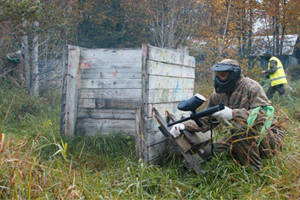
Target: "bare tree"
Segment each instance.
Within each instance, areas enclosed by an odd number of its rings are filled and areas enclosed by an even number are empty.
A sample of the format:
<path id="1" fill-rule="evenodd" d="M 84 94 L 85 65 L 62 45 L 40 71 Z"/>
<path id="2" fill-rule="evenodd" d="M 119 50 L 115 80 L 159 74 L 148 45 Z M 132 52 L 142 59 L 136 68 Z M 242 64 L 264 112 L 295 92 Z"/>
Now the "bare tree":
<path id="1" fill-rule="evenodd" d="M 223 34 L 222 39 L 222 43 L 219 47 L 219 52 L 218 52 L 220 56 L 223 52 L 225 39 L 225 37 L 227 32 L 228 26 L 229 17 L 230 13 L 231 4 L 231 0 L 229 0 L 229 2 L 227 8 L 227 12 L 225 25 Z"/>
<path id="2" fill-rule="evenodd" d="M 144 8 L 149 19 L 149 27 L 151 32 L 152 32 L 154 44 L 161 47 L 167 47 L 176 48 L 184 43 L 191 35 L 194 29 L 197 20 L 196 13 L 197 15 L 196 7 L 197 3 L 193 0 L 167 0 L 163 1 L 157 0 L 143 0 Z"/>
<path id="3" fill-rule="evenodd" d="M 265 36 L 266 35 L 272 35 L 271 41 L 269 45 L 269 46 L 272 50 L 274 55 L 281 55 L 282 53 L 283 44 L 284 38 L 286 31 L 286 25 L 288 24 L 286 12 L 287 12 L 287 9 L 291 9 L 292 8 L 287 8 L 288 5 L 287 5 L 289 1 L 285 0 L 264 0 L 262 5 L 261 14 L 264 19 L 265 27 L 263 31 Z"/>
<path id="4" fill-rule="evenodd" d="M 39 35 L 38 31 L 39 27 L 39 22 L 37 21 L 35 21 L 33 26 L 34 28 L 33 38 L 32 43 L 32 56 L 31 54 L 32 62 L 32 84 L 30 90 L 30 94 L 33 96 L 39 96 L 39 87 L 40 83 L 39 76 L 39 50 L 38 52 L 39 46 Z"/>
<path id="5" fill-rule="evenodd" d="M 31 87 L 31 70 L 30 59 L 29 44 L 29 40 L 28 35 L 25 31 L 21 31 L 23 32 L 22 41 L 21 39 L 22 47 L 22 51 L 24 55 L 24 59 L 25 73 L 26 86 L 28 89 L 28 91 Z M 27 21 L 23 19 L 24 20 L 23 25 L 23 29 L 27 29 L 26 28 L 28 24 Z"/>
<path id="6" fill-rule="evenodd" d="M 0 35 L 0 41 L 6 41 L 8 37 L 10 43 L 7 48 L 9 52 L 19 50 L 20 46 L 22 48 L 23 60 L 21 74 L 25 79 L 26 85 L 28 92 L 32 95 L 38 96 L 43 82 L 47 82 L 49 77 L 46 73 L 50 74 L 56 77 L 56 71 L 59 73 L 61 72 L 54 67 L 41 71 L 39 66 L 42 58 L 44 60 L 43 64 L 47 66 L 48 58 L 55 59 L 60 59 L 62 50 L 64 45 L 66 45 L 66 40 L 73 38 L 74 26 L 75 28 L 79 16 L 77 12 L 77 7 L 76 3 L 70 0 L 62 1 L 42 1 L 38 0 L 32 1 L 21 1 L 0 1 L 0 6 L 3 8 L 0 17 L 0 21 L 10 25 L 10 29 L 7 34 L 12 34 L 15 36 L 6 36 Z M 15 9 L 14 12 L 11 12 L 12 5 Z M 14 79 L 19 80 L 17 76 Z M 74 5 L 74 13 L 72 9 Z M 57 76 L 61 76 L 61 74 L 57 74 Z M 15 40 L 10 39 L 15 38 Z"/>

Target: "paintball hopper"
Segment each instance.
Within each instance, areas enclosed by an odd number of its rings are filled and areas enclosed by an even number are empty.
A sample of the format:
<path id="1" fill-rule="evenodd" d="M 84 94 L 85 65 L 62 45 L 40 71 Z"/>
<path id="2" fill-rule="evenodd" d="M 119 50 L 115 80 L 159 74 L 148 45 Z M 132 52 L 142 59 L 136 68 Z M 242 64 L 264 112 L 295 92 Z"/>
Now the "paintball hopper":
<path id="1" fill-rule="evenodd" d="M 194 111 L 203 104 L 206 100 L 207 99 L 203 96 L 199 94 L 195 94 L 194 96 L 186 100 L 182 101 L 178 104 L 177 108 L 182 111 Z"/>

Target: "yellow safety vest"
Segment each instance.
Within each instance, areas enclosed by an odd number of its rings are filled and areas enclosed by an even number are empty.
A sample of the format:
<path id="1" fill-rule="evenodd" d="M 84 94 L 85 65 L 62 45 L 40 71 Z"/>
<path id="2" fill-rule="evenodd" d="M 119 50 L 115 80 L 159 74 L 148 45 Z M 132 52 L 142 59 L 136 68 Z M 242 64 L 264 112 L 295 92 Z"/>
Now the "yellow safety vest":
<path id="1" fill-rule="evenodd" d="M 274 57 L 271 57 L 268 64 L 268 70 L 270 70 L 270 64 L 272 60 L 276 61 L 277 63 L 277 67 L 276 65 L 277 70 L 272 74 L 270 74 L 271 86 L 275 86 L 281 84 L 287 84 L 287 81 L 286 76 L 284 71 L 283 66 L 281 62 L 278 58 Z"/>

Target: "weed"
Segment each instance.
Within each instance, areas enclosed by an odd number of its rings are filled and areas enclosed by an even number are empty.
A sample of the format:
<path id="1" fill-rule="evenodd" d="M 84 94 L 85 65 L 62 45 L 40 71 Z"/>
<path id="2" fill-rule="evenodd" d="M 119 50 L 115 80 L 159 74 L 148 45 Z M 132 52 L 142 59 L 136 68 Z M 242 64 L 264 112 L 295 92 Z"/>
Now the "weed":
<path id="1" fill-rule="evenodd" d="M 6 133 L 0 154 L 0 199 L 295 199 L 299 198 L 300 180 L 299 172 L 300 168 L 299 121 L 293 119 L 294 106 L 284 100 L 273 101 L 279 116 L 285 116 L 288 120 L 287 128 L 288 132 L 281 154 L 271 159 L 264 160 L 263 168 L 260 172 L 250 167 L 241 167 L 234 163 L 228 154 L 219 154 L 214 156 L 212 160 L 201 165 L 202 172 L 198 175 L 186 167 L 181 157 L 175 157 L 169 162 L 161 166 L 149 165 L 140 160 L 136 161 L 135 157 L 134 138 L 115 133 L 111 136 L 75 137 L 70 139 L 62 138 L 59 132 L 59 104 L 54 100 L 41 99 L 28 97 L 23 89 L 6 86 L 0 88 L 0 93 L 3 97 L 0 101 L 0 133 Z M 295 95 L 295 102 L 299 102 L 299 96 Z M 13 96 L 17 93 L 18 97 Z"/>

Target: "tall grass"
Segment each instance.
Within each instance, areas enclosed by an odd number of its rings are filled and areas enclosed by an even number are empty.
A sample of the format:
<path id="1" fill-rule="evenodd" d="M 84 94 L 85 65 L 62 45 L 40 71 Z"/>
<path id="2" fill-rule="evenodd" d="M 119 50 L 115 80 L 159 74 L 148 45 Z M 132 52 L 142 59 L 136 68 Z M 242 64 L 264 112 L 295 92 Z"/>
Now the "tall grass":
<path id="1" fill-rule="evenodd" d="M 278 105 L 278 109 L 282 109 L 282 113 L 289 118 L 288 133 L 282 153 L 271 159 L 264 160 L 264 167 L 260 172 L 250 167 L 241 167 L 236 165 L 227 154 L 216 155 L 211 161 L 201 165 L 202 173 L 197 175 L 185 165 L 181 158 L 176 157 L 162 166 L 147 165 L 140 160 L 135 159 L 134 138 L 128 137 L 116 134 L 112 136 L 78 137 L 70 139 L 62 138 L 59 133 L 59 96 L 56 96 L 57 100 L 48 100 L 44 98 L 31 98 L 21 89 L 2 84 L 0 90 L 0 132 L 4 132 L 6 136 L 4 152 L 0 152 L 0 199 L 295 199 L 299 198 L 300 180 L 300 168 L 299 121 L 294 120 L 290 105 Z M 299 96 L 295 96 L 299 101 Z"/>

